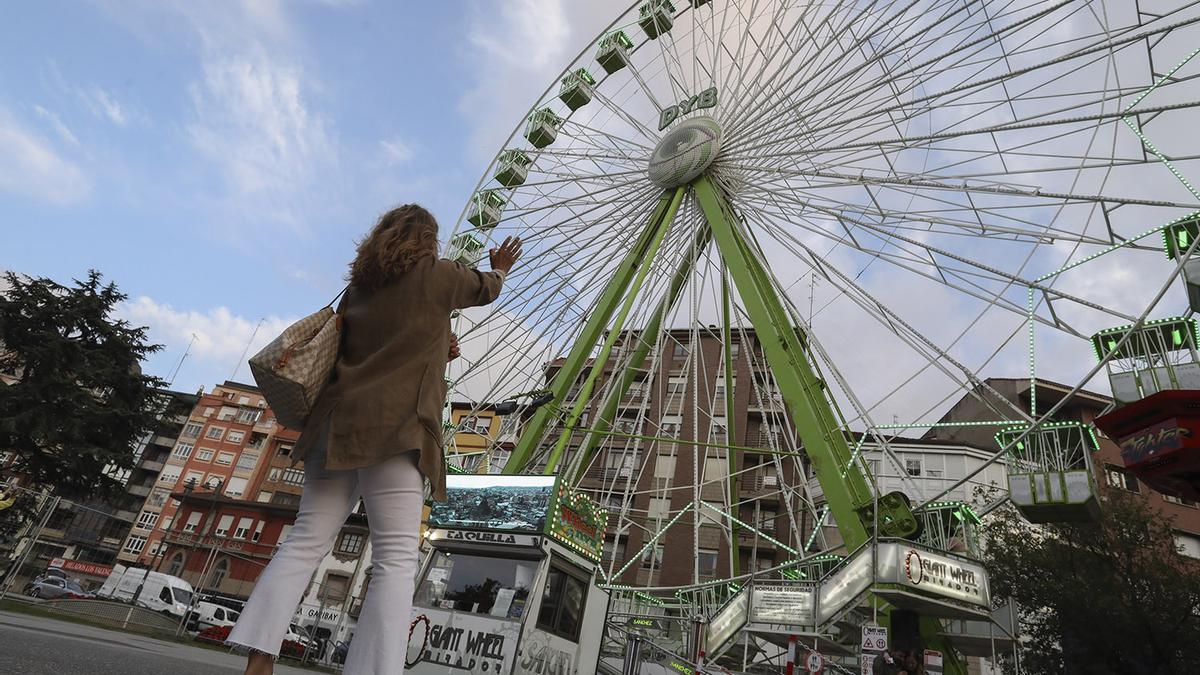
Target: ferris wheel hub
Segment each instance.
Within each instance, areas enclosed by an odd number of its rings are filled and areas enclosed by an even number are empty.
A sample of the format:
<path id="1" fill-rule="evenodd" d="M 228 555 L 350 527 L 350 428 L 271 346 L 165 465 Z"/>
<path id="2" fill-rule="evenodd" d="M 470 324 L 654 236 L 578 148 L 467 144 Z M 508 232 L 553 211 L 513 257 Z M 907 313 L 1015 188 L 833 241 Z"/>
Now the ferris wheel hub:
<path id="1" fill-rule="evenodd" d="M 716 158 L 720 149 L 722 137 L 720 125 L 712 117 L 700 116 L 684 121 L 662 138 L 650 157 L 648 171 L 651 182 L 664 189 L 675 188 L 690 182 L 702 174 Z"/>

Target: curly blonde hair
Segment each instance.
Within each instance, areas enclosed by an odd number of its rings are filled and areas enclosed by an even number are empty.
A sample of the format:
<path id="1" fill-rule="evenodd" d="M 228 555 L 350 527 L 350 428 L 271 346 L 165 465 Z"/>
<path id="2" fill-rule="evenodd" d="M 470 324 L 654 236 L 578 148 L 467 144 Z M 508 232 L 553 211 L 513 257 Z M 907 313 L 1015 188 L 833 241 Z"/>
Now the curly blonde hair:
<path id="1" fill-rule="evenodd" d="M 434 217 L 424 208 L 416 204 L 407 204 L 391 210 L 382 215 L 370 233 L 358 244 L 356 257 L 350 265 L 349 282 L 356 287 L 370 291 L 378 289 L 411 269 L 417 262 L 426 257 L 436 257 L 438 250 L 438 225 Z"/>

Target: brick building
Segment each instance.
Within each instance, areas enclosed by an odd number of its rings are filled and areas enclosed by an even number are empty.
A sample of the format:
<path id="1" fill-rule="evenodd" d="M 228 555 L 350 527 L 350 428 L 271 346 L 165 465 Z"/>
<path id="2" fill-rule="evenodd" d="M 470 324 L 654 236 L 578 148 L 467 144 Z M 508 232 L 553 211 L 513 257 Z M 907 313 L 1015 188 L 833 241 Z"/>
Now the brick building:
<path id="1" fill-rule="evenodd" d="M 265 492 L 267 499 L 294 506 L 303 480 L 303 470 L 283 468 L 299 434 L 277 424 L 260 391 L 254 386 L 228 381 L 200 397 L 183 426 L 156 480 L 147 487 L 148 493 L 133 529 L 121 549 L 120 561 L 148 566 L 161 557 L 163 533 L 172 527 L 178 505 L 171 495 L 182 491 L 188 485 L 211 492 L 218 485 L 222 499 L 257 501 Z"/>

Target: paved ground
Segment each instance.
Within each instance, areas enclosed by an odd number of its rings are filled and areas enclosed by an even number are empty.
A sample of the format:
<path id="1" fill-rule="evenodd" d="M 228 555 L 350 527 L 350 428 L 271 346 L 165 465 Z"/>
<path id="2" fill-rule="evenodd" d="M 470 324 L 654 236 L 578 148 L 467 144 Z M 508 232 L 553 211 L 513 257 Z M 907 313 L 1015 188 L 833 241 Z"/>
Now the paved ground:
<path id="1" fill-rule="evenodd" d="M 0 675 L 158 675 L 162 674 L 181 675 L 235 674 L 243 672 L 244 660 L 232 654 L 153 639 L 146 637 L 18 613 L 0 611 Z M 313 671 L 278 665 L 274 671 L 279 675 L 312 675 Z"/>

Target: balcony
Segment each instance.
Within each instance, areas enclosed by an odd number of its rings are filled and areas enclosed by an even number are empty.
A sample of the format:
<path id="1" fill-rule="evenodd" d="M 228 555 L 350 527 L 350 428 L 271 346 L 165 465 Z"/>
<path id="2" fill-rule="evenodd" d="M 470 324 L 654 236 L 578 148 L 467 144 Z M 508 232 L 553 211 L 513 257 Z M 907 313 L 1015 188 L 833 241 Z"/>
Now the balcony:
<path id="1" fill-rule="evenodd" d="M 777 390 L 773 389 L 762 389 L 764 390 L 752 392 L 749 399 L 748 410 L 760 412 L 783 412 L 785 405 L 784 400 L 781 393 Z"/>
<path id="2" fill-rule="evenodd" d="M 164 462 L 156 460 L 141 462 L 143 463 L 139 467 L 147 471 L 157 472 L 161 472 L 164 466 Z"/>
<path id="3" fill-rule="evenodd" d="M 740 497 L 751 497 L 766 493 L 778 491 L 778 479 L 776 471 L 772 468 L 745 473 L 742 477 L 739 485 Z"/>
<path id="4" fill-rule="evenodd" d="M 139 497 L 146 497 L 150 494 L 151 488 L 150 486 L 137 484 L 127 486 L 127 493 Z"/>

